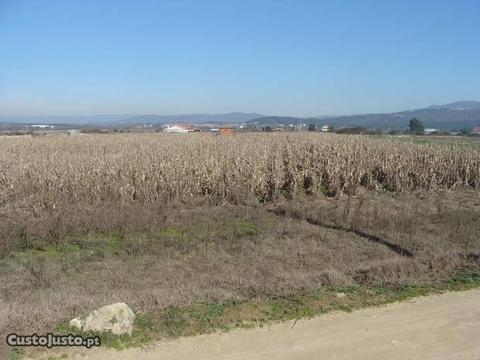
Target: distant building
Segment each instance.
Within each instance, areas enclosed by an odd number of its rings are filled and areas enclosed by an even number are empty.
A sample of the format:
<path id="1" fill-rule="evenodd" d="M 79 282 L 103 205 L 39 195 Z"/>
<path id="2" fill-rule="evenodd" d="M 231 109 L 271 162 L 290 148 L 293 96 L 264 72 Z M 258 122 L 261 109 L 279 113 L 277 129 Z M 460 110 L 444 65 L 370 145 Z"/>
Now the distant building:
<path id="1" fill-rule="evenodd" d="M 476 135 L 480 135 L 480 126 L 476 126 L 478 127 L 474 127 L 471 132 L 471 133 Z"/>
<path id="2" fill-rule="evenodd" d="M 225 136 L 230 136 L 234 134 L 234 129 L 229 127 L 223 127 L 219 129 L 219 134 Z"/>
<path id="3" fill-rule="evenodd" d="M 424 134 L 427 135 L 429 135 L 434 134 L 439 132 L 439 130 L 438 129 L 430 128 L 425 128 L 424 130 Z"/>
<path id="4" fill-rule="evenodd" d="M 333 127 L 329 125 L 325 125 L 321 128 L 321 132 L 331 132 L 333 129 Z"/>
<path id="5" fill-rule="evenodd" d="M 30 126 L 30 127 L 35 128 L 47 129 L 51 129 L 55 127 L 53 125 L 41 124 L 33 124 L 31 125 Z"/>
<path id="6" fill-rule="evenodd" d="M 234 128 L 232 127 L 221 127 L 219 128 L 211 128 L 210 131 L 211 132 L 218 136 L 229 136 L 234 134 Z"/>
<path id="7" fill-rule="evenodd" d="M 164 131 L 162 132 L 169 133 L 188 133 L 196 131 L 194 128 L 188 126 L 180 125 L 171 125 L 162 130 Z"/>

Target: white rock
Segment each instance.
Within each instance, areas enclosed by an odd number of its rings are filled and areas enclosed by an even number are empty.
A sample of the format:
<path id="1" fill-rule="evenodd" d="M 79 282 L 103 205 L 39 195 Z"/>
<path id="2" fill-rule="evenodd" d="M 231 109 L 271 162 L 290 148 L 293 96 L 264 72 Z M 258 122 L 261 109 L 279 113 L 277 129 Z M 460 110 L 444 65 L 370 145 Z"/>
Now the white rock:
<path id="1" fill-rule="evenodd" d="M 337 298 L 341 298 L 346 297 L 346 294 L 342 292 L 343 293 L 337 293 L 336 296 Z"/>
<path id="2" fill-rule="evenodd" d="M 78 318 L 75 318 L 71 320 L 69 324 L 71 326 L 69 327 L 80 329 L 78 330 L 82 330 L 83 326 L 83 324 L 82 320 Z"/>
<path id="3" fill-rule="evenodd" d="M 72 319 L 69 325 L 76 327 L 80 326 L 84 331 L 103 332 L 111 331 L 114 335 L 122 335 L 126 334 L 131 335 L 134 323 L 135 315 L 126 303 L 115 303 L 113 304 L 104 306 L 92 312 L 82 321 L 78 319 Z"/>

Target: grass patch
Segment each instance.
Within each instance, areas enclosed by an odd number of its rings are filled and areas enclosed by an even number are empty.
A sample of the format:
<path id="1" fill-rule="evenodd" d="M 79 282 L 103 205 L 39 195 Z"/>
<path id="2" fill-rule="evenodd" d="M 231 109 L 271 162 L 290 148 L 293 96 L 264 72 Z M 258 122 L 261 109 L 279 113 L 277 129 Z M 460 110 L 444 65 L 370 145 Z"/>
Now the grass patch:
<path id="1" fill-rule="evenodd" d="M 442 293 L 448 291 L 461 291 L 480 287 L 480 273 L 461 273 L 444 281 L 425 286 L 410 285 L 366 287 L 359 286 L 343 287 L 327 287 L 301 294 L 295 294 L 279 297 L 254 299 L 237 301 L 233 300 L 216 303 L 201 303 L 188 306 L 169 306 L 160 312 L 141 314 L 137 316 L 132 336 L 115 336 L 109 333 L 100 335 L 102 340 L 102 346 L 111 347 L 121 349 L 133 346 L 140 346 L 161 338 L 174 338 L 209 333 L 217 331 L 226 331 L 236 328 L 242 328 L 265 325 L 273 322 L 306 318 L 334 311 L 351 311 L 371 306 L 377 306 L 400 301 L 404 301 L 416 297 Z M 63 324 L 57 328 L 57 332 L 64 333 L 78 333 L 69 328 L 67 324 Z M 89 336 L 95 335 L 82 333 Z"/>
<path id="2" fill-rule="evenodd" d="M 7 353 L 7 355 L 6 359 L 9 360 L 19 360 L 22 358 L 24 351 L 24 349 L 18 347 L 14 349 Z"/>
<path id="3" fill-rule="evenodd" d="M 254 220 L 250 219 L 231 219 L 227 221 L 216 221 L 209 223 L 202 223 L 164 228 L 150 233 L 132 233 L 127 235 L 113 234 L 99 234 L 95 233 L 76 236 L 66 236 L 56 243 L 41 239 L 31 239 L 26 243 L 18 242 L 19 246 L 5 254 L 9 258 L 21 264 L 32 262 L 36 263 L 70 261 L 74 258 L 84 261 L 99 260 L 108 257 L 138 255 L 148 253 L 161 253 L 170 248 L 189 248 L 193 243 L 219 241 L 233 241 L 243 238 L 252 238 L 265 233 L 275 227 L 275 219 Z"/>

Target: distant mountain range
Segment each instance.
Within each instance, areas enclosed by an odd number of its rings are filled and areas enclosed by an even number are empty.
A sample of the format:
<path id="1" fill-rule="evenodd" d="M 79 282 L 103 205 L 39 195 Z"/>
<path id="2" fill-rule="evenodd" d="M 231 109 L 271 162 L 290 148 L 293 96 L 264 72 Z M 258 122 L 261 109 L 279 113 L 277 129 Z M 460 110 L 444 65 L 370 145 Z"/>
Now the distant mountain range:
<path id="1" fill-rule="evenodd" d="M 247 122 L 253 119 L 263 117 L 263 115 L 256 113 L 252 113 L 232 112 L 234 113 L 218 114 L 196 114 L 174 115 L 144 115 L 126 118 L 116 123 L 124 125 L 137 124 L 143 124 L 147 123 L 154 124 L 177 123 L 192 123 L 196 124 L 205 123 L 240 123 Z"/>
<path id="2" fill-rule="evenodd" d="M 79 116 L 7 116 L 0 116 L 0 123 L 23 124 L 82 124 L 80 125 L 89 124 L 106 124 L 116 122 L 133 116 L 135 115 L 116 115 L 101 115 Z"/>
<path id="3" fill-rule="evenodd" d="M 188 123 L 192 124 L 213 123 L 247 123 L 261 125 L 285 125 L 305 123 L 313 123 L 317 125 L 329 124 L 336 127 L 345 126 L 360 126 L 368 128 L 385 129 L 406 129 L 411 118 L 415 117 L 422 121 L 425 127 L 444 129 L 454 129 L 471 128 L 475 126 L 480 126 L 480 101 L 459 101 L 450 104 L 442 105 L 432 105 L 425 108 L 392 113 L 366 114 L 343 116 L 336 116 L 326 115 L 310 117 L 265 116 L 261 114 L 237 112 L 222 114 L 195 114 L 173 115 L 104 115 L 82 116 L 0 116 L 0 123 L 7 124 L 51 124 L 113 126 L 132 126 L 144 124 L 160 125 L 170 123 Z"/>
<path id="4" fill-rule="evenodd" d="M 403 129 L 407 128 L 410 120 L 415 117 L 422 121 L 425 127 L 441 129 L 454 129 L 471 128 L 475 126 L 480 126 L 480 102 L 474 101 L 461 101 L 443 105 L 432 105 L 426 108 L 393 113 L 367 114 L 343 116 L 321 116 L 308 118 L 271 116 L 258 118 L 248 121 L 253 124 L 268 125 L 284 125 L 306 123 L 312 123 L 318 125 L 328 124 L 336 127 L 343 126 L 349 127 L 358 126 L 367 128 L 386 129 Z"/>
<path id="5" fill-rule="evenodd" d="M 210 122 L 221 123 L 233 123 L 246 122 L 252 119 L 262 117 L 262 114 L 254 113 L 233 112 L 224 114 L 195 114 L 173 115 L 158 115 L 154 114 L 148 115 L 103 115 L 81 116 L 0 116 L 0 123 L 19 124 L 49 124 L 96 125 L 102 125 L 109 126 L 122 125 L 155 124 L 178 123 L 206 123 Z"/>
<path id="6" fill-rule="evenodd" d="M 435 110 L 444 109 L 457 111 L 474 110 L 480 110 L 480 102 L 478 101 L 460 101 L 445 105 L 432 105 L 426 108 L 429 109 L 437 109 Z"/>

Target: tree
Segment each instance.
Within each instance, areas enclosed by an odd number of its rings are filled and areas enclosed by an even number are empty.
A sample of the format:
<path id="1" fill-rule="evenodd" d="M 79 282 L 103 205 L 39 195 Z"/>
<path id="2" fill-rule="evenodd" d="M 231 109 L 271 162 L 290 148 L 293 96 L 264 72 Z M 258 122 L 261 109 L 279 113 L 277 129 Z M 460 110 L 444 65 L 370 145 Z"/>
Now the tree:
<path id="1" fill-rule="evenodd" d="M 312 123 L 310 125 L 309 123 L 308 130 L 309 131 L 316 131 L 316 125 Z"/>
<path id="2" fill-rule="evenodd" d="M 409 126 L 410 132 L 418 134 L 424 132 L 424 126 L 422 122 L 418 119 L 414 117 L 414 118 L 411 119 L 410 122 Z"/>

